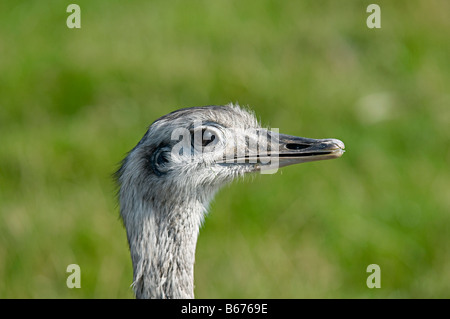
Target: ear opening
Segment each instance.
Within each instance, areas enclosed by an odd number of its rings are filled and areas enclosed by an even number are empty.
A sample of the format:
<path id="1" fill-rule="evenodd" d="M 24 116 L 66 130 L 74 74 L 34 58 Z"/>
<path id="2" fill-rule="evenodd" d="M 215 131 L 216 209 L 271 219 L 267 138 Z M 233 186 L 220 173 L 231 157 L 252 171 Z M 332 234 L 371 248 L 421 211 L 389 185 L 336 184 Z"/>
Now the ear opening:
<path id="1" fill-rule="evenodd" d="M 169 171 L 168 165 L 170 156 L 170 152 L 164 150 L 160 148 L 153 153 L 150 160 L 151 167 L 155 175 L 160 176 L 164 175 L 165 174 Z"/>

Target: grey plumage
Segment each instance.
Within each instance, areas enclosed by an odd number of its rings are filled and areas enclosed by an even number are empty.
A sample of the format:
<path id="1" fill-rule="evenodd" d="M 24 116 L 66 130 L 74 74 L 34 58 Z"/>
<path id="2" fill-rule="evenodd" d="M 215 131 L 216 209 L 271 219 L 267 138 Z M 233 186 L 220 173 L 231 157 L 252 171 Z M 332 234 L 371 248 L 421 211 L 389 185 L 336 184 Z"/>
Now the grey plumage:
<path id="1" fill-rule="evenodd" d="M 314 140 L 278 134 L 261 128 L 253 113 L 231 104 L 224 106 L 212 106 L 181 109 L 161 117 L 152 124 L 142 139 L 129 153 L 118 172 L 120 211 L 127 233 L 133 267 L 133 287 L 137 298 L 194 298 L 193 280 L 196 242 L 199 230 L 211 200 L 220 187 L 235 178 L 264 168 L 263 156 L 256 156 L 252 138 L 256 140 L 262 133 L 267 134 L 277 142 L 277 150 L 268 146 L 268 153 L 280 158 L 279 167 L 297 163 L 338 157 L 342 155 L 344 146 L 342 142 L 334 139 Z M 178 152 L 172 151 L 179 145 L 181 140 L 191 137 L 195 141 L 194 134 L 198 129 L 194 123 L 201 123 L 200 128 L 203 139 L 200 144 L 201 154 L 196 152 L 197 144 Z M 236 154 L 237 150 L 244 150 L 244 157 L 234 156 L 234 162 L 224 162 L 224 155 Z M 190 136 L 176 135 L 176 128 L 183 132 L 190 132 Z M 243 131 L 247 132 L 245 137 L 241 136 Z M 205 136 L 209 136 L 209 140 L 205 141 Z"/>

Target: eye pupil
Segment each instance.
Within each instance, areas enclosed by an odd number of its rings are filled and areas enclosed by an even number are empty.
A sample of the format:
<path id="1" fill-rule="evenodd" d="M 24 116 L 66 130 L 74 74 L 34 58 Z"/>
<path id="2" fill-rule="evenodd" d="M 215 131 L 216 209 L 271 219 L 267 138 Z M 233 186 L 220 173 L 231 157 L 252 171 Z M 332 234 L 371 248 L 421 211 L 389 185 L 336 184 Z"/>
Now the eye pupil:
<path id="1" fill-rule="evenodd" d="M 215 140 L 215 136 L 212 131 L 207 129 L 203 129 L 202 132 L 202 137 L 203 135 L 202 141 L 202 145 L 203 147 L 208 145 Z"/>

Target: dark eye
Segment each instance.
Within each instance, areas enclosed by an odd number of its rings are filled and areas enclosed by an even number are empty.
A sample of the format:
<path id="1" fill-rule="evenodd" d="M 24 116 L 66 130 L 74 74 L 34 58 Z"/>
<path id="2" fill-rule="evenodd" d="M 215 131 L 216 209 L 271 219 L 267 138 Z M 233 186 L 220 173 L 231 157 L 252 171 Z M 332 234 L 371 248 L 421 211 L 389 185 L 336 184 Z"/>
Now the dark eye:
<path id="1" fill-rule="evenodd" d="M 193 130 L 192 132 L 192 145 L 194 149 L 200 152 L 204 151 L 205 148 L 210 147 L 218 143 L 220 134 L 220 132 L 217 128 L 211 127 L 203 127 Z"/>
<path id="2" fill-rule="evenodd" d="M 204 147 L 212 143 L 216 138 L 215 134 L 212 130 L 208 129 L 203 129 L 202 132 L 202 137 L 203 135 L 202 142 L 202 146 Z"/>

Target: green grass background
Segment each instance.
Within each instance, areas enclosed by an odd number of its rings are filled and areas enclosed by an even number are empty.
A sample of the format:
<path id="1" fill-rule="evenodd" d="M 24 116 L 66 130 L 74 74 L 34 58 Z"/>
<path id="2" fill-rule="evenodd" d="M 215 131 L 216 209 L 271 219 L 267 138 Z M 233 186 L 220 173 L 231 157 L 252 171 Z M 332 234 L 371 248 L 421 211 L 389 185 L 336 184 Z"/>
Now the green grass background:
<path id="1" fill-rule="evenodd" d="M 218 194 L 199 236 L 195 273 L 195 293 L 198 298 L 450 298 L 450 25 L 448 1 L 375 1 L 381 7 L 381 29 L 366 28 L 366 6 L 374 1 L 94 1 L 80 0 L 82 29 L 66 28 L 66 8 L 71 1 L 0 1 L 0 298 L 132 298 L 132 272 L 125 232 L 120 221 L 112 174 L 125 154 L 141 139 L 151 121 L 180 107 L 238 102 L 255 110 L 263 123 L 288 134 L 319 138 L 333 137 L 344 140 L 348 151 L 338 160 L 303 164 L 282 169 L 276 175 L 260 175 L 233 183 Z M 81 266 L 81 289 L 66 288 L 66 267 L 73 262 Z M 366 288 L 367 266 L 374 263 L 381 267 L 381 289 Z"/>

